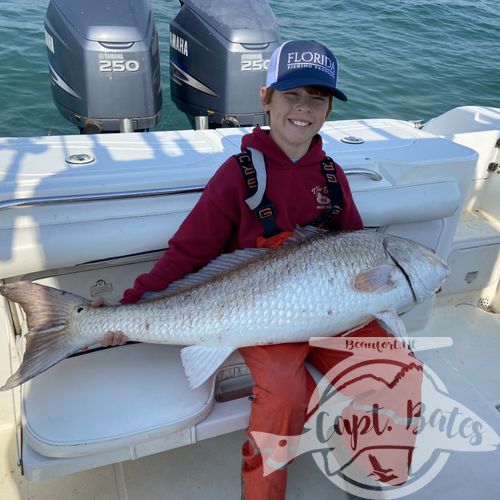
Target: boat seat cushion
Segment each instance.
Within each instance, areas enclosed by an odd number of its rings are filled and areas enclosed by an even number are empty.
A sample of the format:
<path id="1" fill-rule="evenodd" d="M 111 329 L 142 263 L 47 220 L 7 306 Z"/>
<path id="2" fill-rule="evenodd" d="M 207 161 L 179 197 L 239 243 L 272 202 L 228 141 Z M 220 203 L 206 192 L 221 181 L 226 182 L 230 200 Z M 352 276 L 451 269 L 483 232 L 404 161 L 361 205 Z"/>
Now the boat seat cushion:
<path id="1" fill-rule="evenodd" d="M 30 446 L 39 454 L 50 457 L 74 457 L 126 447 L 133 448 L 142 441 L 162 437 L 195 425 L 206 417 L 214 404 L 214 383 L 212 378 L 194 391 L 189 387 L 181 362 L 179 346 L 143 344 L 129 344 L 121 347 L 100 350 L 67 359 L 27 383 L 23 389 L 23 412 L 25 437 Z"/>

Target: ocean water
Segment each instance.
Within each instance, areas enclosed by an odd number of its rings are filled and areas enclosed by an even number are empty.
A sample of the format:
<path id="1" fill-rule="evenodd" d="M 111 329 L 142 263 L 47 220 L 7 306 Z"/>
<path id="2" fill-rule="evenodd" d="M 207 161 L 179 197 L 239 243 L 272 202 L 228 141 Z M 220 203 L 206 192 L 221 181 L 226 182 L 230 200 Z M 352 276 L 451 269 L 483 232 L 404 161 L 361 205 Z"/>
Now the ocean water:
<path id="1" fill-rule="evenodd" d="M 282 40 L 305 38 L 314 39 L 330 47 L 340 60 L 339 86 L 349 97 L 348 103 L 337 102 L 331 119 L 348 119 L 384 117 L 427 120 L 457 106 L 472 105 L 500 106 L 500 0 L 317 0 L 313 2 L 268 0 L 279 24 Z M 61 117 L 53 102 L 50 88 L 43 25 L 48 0 L 0 0 L 0 136 L 26 136 L 75 134 L 79 131 Z M 163 86 L 163 116 L 155 130 L 190 129 L 189 120 L 170 102 L 169 77 L 169 23 L 181 7 L 177 0 L 151 0 L 159 33 Z"/>

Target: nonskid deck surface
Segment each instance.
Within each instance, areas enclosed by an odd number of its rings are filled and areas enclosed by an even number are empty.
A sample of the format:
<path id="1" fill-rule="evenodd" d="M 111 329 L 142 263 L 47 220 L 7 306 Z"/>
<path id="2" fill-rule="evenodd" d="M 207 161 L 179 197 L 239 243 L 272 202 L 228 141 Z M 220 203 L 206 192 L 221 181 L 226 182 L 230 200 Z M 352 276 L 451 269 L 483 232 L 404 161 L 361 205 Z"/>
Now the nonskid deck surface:
<path id="1" fill-rule="evenodd" d="M 7 428 L 0 431 L 0 497 L 6 500 L 101 499 L 105 500 L 140 499 L 154 500 L 225 499 L 240 498 L 240 447 L 245 437 L 242 430 L 159 454 L 112 466 L 108 466 L 64 477 L 41 482 L 26 482 L 16 464 L 15 440 L 13 430 Z M 444 297 L 439 299 L 433 310 L 430 322 L 424 330 L 417 332 L 414 336 L 452 336 L 454 346 L 420 353 L 419 357 L 435 372 L 445 385 L 451 398 L 475 412 L 500 435 L 500 414 L 496 407 L 500 402 L 500 389 L 498 385 L 498 360 L 500 356 L 500 315 L 487 312 L 467 303 L 458 304 L 452 299 Z M 411 495 L 411 499 L 445 499 L 496 498 L 498 468 L 500 464 L 500 451 L 486 452 L 452 452 L 445 466 L 431 482 Z M 345 499 L 347 495 L 324 476 L 310 455 L 306 454 L 297 458 L 289 467 L 288 499 Z"/>

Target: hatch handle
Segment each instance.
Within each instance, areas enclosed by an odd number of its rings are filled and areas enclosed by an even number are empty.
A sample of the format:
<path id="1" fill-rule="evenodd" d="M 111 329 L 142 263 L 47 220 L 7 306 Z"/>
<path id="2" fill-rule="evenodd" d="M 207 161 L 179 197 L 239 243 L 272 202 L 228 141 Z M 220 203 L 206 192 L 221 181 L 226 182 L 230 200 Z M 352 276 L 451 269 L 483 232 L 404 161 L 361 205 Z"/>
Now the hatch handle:
<path id="1" fill-rule="evenodd" d="M 358 167 L 354 167 L 356 168 L 344 169 L 344 171 L 347 176 L 352 175 L 365 175 L 371 178 L 372 180 L 377 181 L 381 181 L 383 178 L 381 174 L 373 170 L 365 168 Z"/>

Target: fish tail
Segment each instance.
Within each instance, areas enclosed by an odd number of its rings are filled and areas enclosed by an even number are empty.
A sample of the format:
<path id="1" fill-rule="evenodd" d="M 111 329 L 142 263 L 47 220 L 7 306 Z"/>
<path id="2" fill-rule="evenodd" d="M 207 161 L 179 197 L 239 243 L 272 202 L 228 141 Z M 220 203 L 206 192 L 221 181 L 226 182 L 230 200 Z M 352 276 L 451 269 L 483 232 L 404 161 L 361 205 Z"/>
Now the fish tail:
<path id="1" fill-rule="evenodd" d="M 38 284 L 20 281 L 10 284 L 0 286 L 0 294 L 13 302 L 19 303 L 27 317 L 28 332 L 26 336 L 26 348 L 21 365 L 18 369 L 7 381 L 4 386 L 0 387 L 0 391 L 9 390 L 27 381 L 51 367 L 80 349 L 69 339 L 69 312 L 80 306 L 87 306 L 90 301 L 76 295 L 53 288 Z"/>

